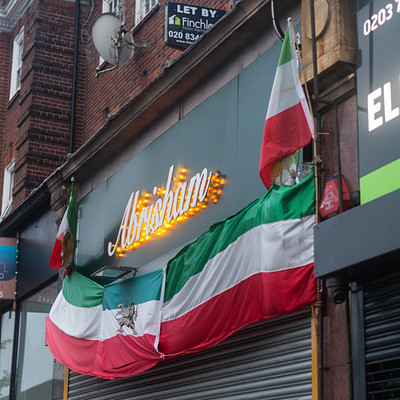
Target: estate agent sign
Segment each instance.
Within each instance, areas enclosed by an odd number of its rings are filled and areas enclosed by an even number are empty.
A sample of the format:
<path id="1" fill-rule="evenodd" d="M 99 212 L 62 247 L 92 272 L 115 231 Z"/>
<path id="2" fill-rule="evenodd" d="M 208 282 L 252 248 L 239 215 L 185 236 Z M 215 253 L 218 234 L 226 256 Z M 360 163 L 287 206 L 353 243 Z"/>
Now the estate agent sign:
<path id="1" fill-rule="evenodd" d="M 213 26 L 227 11 L 216 9 L 172 2 L 168 2 L 166 6 L 165 39 L 166 45 L 172 47 L 180 49 L 189 47 L 193 43 L 207 30 Z"/>

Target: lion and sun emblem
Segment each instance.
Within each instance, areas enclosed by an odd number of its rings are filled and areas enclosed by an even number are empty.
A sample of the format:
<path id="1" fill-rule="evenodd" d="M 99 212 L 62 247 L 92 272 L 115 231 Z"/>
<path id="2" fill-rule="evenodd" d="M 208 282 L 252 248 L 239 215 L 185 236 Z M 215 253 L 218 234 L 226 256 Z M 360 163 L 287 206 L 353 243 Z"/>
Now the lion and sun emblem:
<path id="1" fill-rule="evenodd" d="M 71 266 L 73 260 L 74 246 L 74 238 L 71 232 L 66 232 L 64 235 L 62 243 L 62 250 L 61 254 L 62 266 L 65 267 Z"/>
<path id="2" fill-rule="evenodd" d="M 121 309 L 114 315 L 119 325 L 118 333 L 123 333 L 123 327 L 125 326 L 133 330 L 133 335 L 137 335 L 135 324 L 137 318 L 138 312 L 138 307 L 133 301 L 129 306 L 125 307 L 122 303 L 118 303 L 117 308 Z"/>
<path id="3" fill-rule="evenodd" d="M 296 183 L 295 178 L 296 178 L 297 164 L 297 155 L 298 154 L 294 153 L 288 156 L 287 156 L 282 159 L 277 161 L 272 165 L 271 174 L 271 180 L 275 185 L 280 186 L 284 185 L 288 186 L 292 186 Z"/>

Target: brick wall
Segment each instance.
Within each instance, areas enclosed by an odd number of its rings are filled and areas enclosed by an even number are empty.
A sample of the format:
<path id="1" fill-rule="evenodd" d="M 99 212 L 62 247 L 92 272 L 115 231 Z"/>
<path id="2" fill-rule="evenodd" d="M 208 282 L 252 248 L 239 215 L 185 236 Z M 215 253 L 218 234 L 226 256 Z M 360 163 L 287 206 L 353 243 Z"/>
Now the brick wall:
<path id="1" fill-rule="evenodd" d="M 13 208 L 25 199 L 30 193 L 37 186 L 61 164 L 65 161 L 68 153 L 73 62 L 74 12 L 74 3 L 49 0 L 37 0 L 25 13 L 10 36 L 9 47 L 22 27 L 24 27 L 24 40 L 23 61 L 20 90 L 6 106 L 5 121 L 2 131 L 4 136 L 4 147 L 2 153 L 3 168 L 15 156 L 13 200 Z"/>
<path id="2" fill-rule="evenodd" d="M 17 206 L 59 166 L 67 160 L 70 143 L 70 118 L 73 77 L 75 3 L 61 0 L 36 0 L 20 19 L 12 33 L 0 33 L 0 196 L 3 184 L 2 170 L 15 157 L 13 200 L 13 209 Z M 76 108 L 73 143 L 73 152 L 85 143 L 103 124 L 108 113 L 116 112 L 136 95 L 162 72 L 166 63 L 180 55 L 181 51 L 165 46 L 164 41 L 165 9 L 166 0 L 160 0 L 160 4 L 135 28 L 134 35 L 135 42 L 140 43 L 147 39 L 148 49 L 135 48 L 133 58 L 125 65 L 96 78 L 95 73 L 99 63 L 99 56 L 93 44 L 91 31 L 94 22 L 101 14 L 102 4 L 100 0 L 92 3 L 81 3 Z M 13 40 L 24 26 L 24 48 L 20 91 L 9 101 L 8 97 Z M 201 1 L 187 0 L 186 4 L 199 5 L 230 10 L 230 0 Z M 129 29 L 134 28 L 135 0 L 125 0 L 125 21 Z"/>
<path id="3" fill-rule="evenodd" d="M 163 71 L 166 63 L 175 59 L 183 51 L 164 46 L 165 10 L 166 0 L 160 0 L 159 5 L 134 30 L 134 39 L 136 43 L 140 44 L 147 40 L 147 49 L 135 48 L 133 57 L 128 63 L 114 70 L 96 77 L 95 72 L 99 64 L 99 55 L 94 47 L 91 37 L 91 32 L 85 32 L 89 38 L 86 44 L 86 51 L 88 58 L 86 81 L 87 81 L 87 93 L 85 105 L 86 116 L 84 126 L 84 130 L 79 133 L 79 143 L 83 143 L 103 125 L 105 116 L 109 113 L 113 113 L 117 111 L 137 94 Z M 184 4 L 200 5 L 229 11 L 231 7 L 231 0 L 197 1 L 184 0 Z M 135 4 L 134 0 L 125 0 L 125 18 L 128 29 L 134 28 L 134 16 Z M 86 31 L 92 28 L 94 22 L 100 15 L 102 8 L 98 5 L 89 22 Z"/>

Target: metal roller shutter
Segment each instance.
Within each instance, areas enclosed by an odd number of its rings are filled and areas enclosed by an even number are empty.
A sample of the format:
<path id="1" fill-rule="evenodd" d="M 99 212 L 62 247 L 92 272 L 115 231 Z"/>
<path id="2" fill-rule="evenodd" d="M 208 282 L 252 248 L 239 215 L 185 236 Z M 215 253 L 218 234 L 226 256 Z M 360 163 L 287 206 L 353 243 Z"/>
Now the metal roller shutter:
<path id="1" fill-rule="evenodd" d="M 365 348 L 367 395 L 368 399 L 400 399 L 400 284 L 400 274 L 397 274 L 365 286 L 364 293 Z"/>
<path id="2" fill-rule="evenodd" d="M 151 400 L 166 399 L 170 400 L 253 399 L 311 399 L 312 384 L 311 379 L 311 348 L 310 315 L 309 310 L 286 317 L 264 321 L 246 327 L 218 345 L 206 351 L 181 357 L 176 359 L 161 362 L 154 368 L 135 377 L 118 379 L 111 381 L 81 375 L 71 372 L 69 383 L 69 400 L 85 399 L 108 400 L 130 399 L 141 400 Z"/>

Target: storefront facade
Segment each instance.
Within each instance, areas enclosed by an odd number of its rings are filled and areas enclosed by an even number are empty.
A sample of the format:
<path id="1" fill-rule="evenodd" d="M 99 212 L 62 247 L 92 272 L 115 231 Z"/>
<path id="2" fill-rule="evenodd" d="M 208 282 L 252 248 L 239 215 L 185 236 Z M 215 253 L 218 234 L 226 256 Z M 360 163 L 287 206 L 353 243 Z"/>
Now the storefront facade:
<path id="1" fill-rule="evenodd" d="M 117 127 L 123 118 L 127 123 L 123 131 L 116 127 L 113 136 L 117 142 L 123 133 L 132 129 L 132 138 L 116 153 L 102 156 L 104 161 L 95 170 L 88 167 L 93 160 L 85 160 L 89 165 L 75 169 L 73 155 L 66 176 L 73 176 L 79 188 L 76 271 L 101 283 L 107 282 L 101 276 L 101 268 L 135 268 L 137 276 L 166 266 L 168 261 L 185 245 L 195 240 L 215 223 L 233 215 L 252 202 L 265 194 L 266 190 L 258 175 L 261 142 L 266 110 L 281 46 L 272 27 L 264 27 L 262 14 L 271 12 L 268 6 L 257 6 L 247 3 L 246 18 L 239 18 L 242 27 L 251 26 L 253 30 L 252 39 L 243 47 L 233 42 L 235 35 L 243 34 L 238 27 L 227 42 L 219 42 L 219 46 L 229 46 L 228 54 L 212 63 L 203 79 L 180 94 L 182 82 L 186 85 L 202 66 L 195 66 L 177 79 L 170 91 L 177 97 L 176 101 L 161 98 L 156 100 L 164 109 L 150 123 L 139 130 L 134 126 L 135 119 L 140 122 L 141 114 L 130 117 L 123 114 L 114 119 Z M 251 395 L 255 398 L 312 398 L 311 339 L 311 311 L 308 307 L 298 313 L 248 326 L 219 345 L 206 351 L 161 362 L 149 370 L 131 378 L 118 378 L 113 382 L 69 372 L 68 399 L 89 398 L 127 398 L 219 398 L 223 396 L 238 398 Z M 179 220 L 177 200 L 172 205 L 170 226 L 164 226 L 154 232 L 141 232 L 140 217 L 135 226 L 135 238 L 126 244 L 124 228 L 129 218 L 127 209 L 144 210 L 151 216 L 152 208 L 162 207 L 164 197 L 173 196 L 184 187 L 187 191 L 195 177 L 199 178 L 193 190 L 198 196 L 197 206 L 191 204 Z M 170 75 L 177 75 L 185 63 L 184 58 L 171 67 Z M 204 188 L 205 179 L 210 176 L 219 176 L 219 183 L 211 181 L 208 190 Z M 194 47 L 194 57 L 203 49 Z M 298 15 L 300 10 L 290 9 L 292 15 Z M 146 113 L 154 113 L 151 108 L 157 106 L 150 105 Z M 164 101 L 171 101 L 171 106 L 165 106 Z M 93 276 L 100 270 L 100 277 Z"/>

